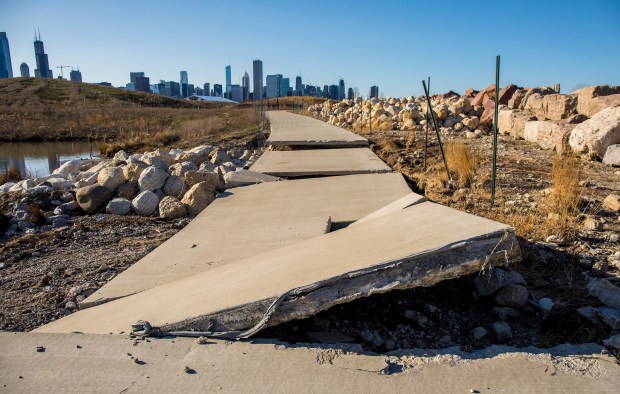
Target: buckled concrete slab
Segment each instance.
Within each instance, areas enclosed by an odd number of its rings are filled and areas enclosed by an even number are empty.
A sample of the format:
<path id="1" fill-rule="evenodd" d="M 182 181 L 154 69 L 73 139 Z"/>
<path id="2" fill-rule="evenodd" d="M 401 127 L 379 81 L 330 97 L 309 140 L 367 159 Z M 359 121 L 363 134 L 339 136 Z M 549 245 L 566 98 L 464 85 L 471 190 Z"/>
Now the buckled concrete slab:
<path id="1" fill-rule="evenodd" d="M 250 170 L 281 177 L 331 176 L 355 174 L 392 172 L 391 168 L 378 157 L 369 148 L 345 148 L 339 149 L 296 150 L 292 151 L 265 151 L 253 165 Z"/>
<path id="2" fill-rule="evenodd" d="M 391 213 L 396 212 L 409 207 L 413 205 L 421 203 L 427 200 L 426 198 L 418 194 L 414 193 L 411 193 L 381 208 L 362 218 L 351 224 L 351 226 L 357 225 L 366 221 L 374 219 Z"/>
<path id="3" fill-rule="evenodd" d="M 0 387 L 8 392 L 112 392 L 116 393 L 225 392 L 287 393 L 294 392 L 434 392 L 461 393 L 476 390 L 482 392 L 616 392 L 620 384 L 620 367 L 609 361 L 609 357 L 601 354 L 602 347 L 591 344 L 538 350 L 492 347 L 483 354 L 462 352 L 452 349 L 437 351 L 404 350 L 392 355 L 365 354 L 350 344 L 328 348 L 315 345 L 302 345 L 290 347 L 268 341 L 240 342 L 210 340 L 208 344 L 197 344 L 193 338 L 167 338 L 135 342 L 126 336 L 67 334 L 5 333 L 0 333 Z M 36 352 L 38 346 L 46 347 L 44 352 Z"/>
<path id="4" fill-rule="evenodd" d="M 288 245 L 329 232 L 331 222 L 352 222 L 410 193 L 408 186 L 400 174 L 390 173 L 320 178 L 263 183 L 229 190 L 223 193 L 185 228 L 89 297 L 80 306 L 85 308 L 181 279 L 245 258 Z"/>
<path id="5" fill-rule="evenodd" d="M 136 320 L 145 320 L 165 331 L 189 330 L 204 331 L 245 331 L 240 336 L 250 336 L 260 328 L 291 320 L 308 317 L 332 306 L 376 293 L 436 284 L 441 281 L 467 275 L 494 265 L 506 265 L 521 259 L 516 237 L 509 226 L 429 202 L 424 202 L 356 225 L 218 267 L 123 298 L 80 311 L 39 328 L 37 332 L 55 332 L 114 333 L 127 332 Z"/>
<path id="6" fill-rule="evenodd" d="M 363 147 L 368 146 L 368 140 L 347 130 L 327 124 L 319 120 L 305 116 L 283 111 L 268 111 L 267 113 L 271 126 L 271 132 L 269 137 L 266 142 L 269 145 L 305 146 L 322 147 Z"/>
<path id="7" fill-rule="evenodd" d="M 245 170 L 246 169 L 228 173 L 224 176 L 226 189 L 229 189 L 237 187 L 247 186 L 260 183 L 269 182 L 279 181 L 280 178 L 265 174 L 253 171 Z"/>

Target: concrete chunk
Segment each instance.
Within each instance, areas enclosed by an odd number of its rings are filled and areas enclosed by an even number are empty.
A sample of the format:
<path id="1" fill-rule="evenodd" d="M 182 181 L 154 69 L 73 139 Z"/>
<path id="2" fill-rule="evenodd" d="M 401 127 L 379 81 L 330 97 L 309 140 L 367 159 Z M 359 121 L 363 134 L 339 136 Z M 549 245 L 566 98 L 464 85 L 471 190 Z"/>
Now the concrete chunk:
<path id="1" fill-rule="evenodd" d="M 280 178 L 265 174 L 253 171 L 245 170 L 236 171 L 227 173 L 224 177 L 226 189 L 251 185 L 260 183 L 269 182 L 279 181 Z"/>
<path id="2" fill-rule="evenodd" d="M 392 171 L 390 167 L 382 161 L 368 148 L 346 148 L 340 149 L 297 150 L 293 151 L 266 151 L 252 166 L 250 170 L 281 177 L 329 176 L 371 173 L 383 173 Z"/>
<path id="3" fill-rule="evenodd" d="M 409 189 L 401 174 L 391 173 L 308 179 L 291 181 L 269 182 L 230 190 L 223 193 L 185 228 L 89 297 L 80 306 L 87 307 L 132 294 L 227 264 L 235 261 L 323 234 L 329 230 L 329 218 L 333 222 L 352 222 L 410 193 Z"/>
<path id="4" fill-rule="evenodd" d="M 304 116 L 282 111 L 268 111 L 267 113 L 271 126 L 271 133 L 266 142 L 270 145 L 309 146 L 340 147 L 363 147 L 368 146 L 368 140 L 356 134 L 338 127 L 333 126 L 319 120 Z"/>
<path id="5" fill-rule="evenodd" d="M 232 263 L 73 314 L 37 329 L 41 332 L 117 333 L 128 330 L 136 320 L 145 320 L 168 331 L 182 330 L 213 331 L 245 330 L 257 326 L 268 326 L 291 320 L 304 318 L 336 305 L 373 294 L 392 290 L 425 286 L 480 271 L 484 266 L 505 265 L 521 258 L 516 237 L 509 226 L 429 202 L 423 203 L 350 227 Z M 264 319 L 268 309 L 271 315 Z"/>

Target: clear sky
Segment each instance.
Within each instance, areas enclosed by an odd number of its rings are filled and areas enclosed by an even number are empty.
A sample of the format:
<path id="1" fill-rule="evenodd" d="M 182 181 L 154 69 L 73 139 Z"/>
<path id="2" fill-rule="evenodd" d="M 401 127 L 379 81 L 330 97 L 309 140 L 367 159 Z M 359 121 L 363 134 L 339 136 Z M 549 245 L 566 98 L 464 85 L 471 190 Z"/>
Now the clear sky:
<path id="1" fill-rule="evenodd" d="M 117 87 L 129 82 L 129 71 L 144 71 L 153 83 L 161 79 L 178 81 L 180 70 L 187 70 L 190 83 L 201 86 L 205 82 L 225 84 L 225 64 L 231 63 L 233 83 L 238 83 L 246 69 L 252 80 L 252 59 L 263 59 L 264 75 L 279 73 L 291 78 L 291 86 L 299 73 L 306 84 L 336 84 L 341 76 L 348 87 L 358 87 L 365 97 L 371 85 L 378 85 L 384 96 L 421 95 L 421 80 L 430 75 L 432 92 L 441 93 L 451 89 L 461 93 L 469 87 L 483 88 L 494 82 L 495 55 L 502 55 L 501 84 L 514 83 L 522 86 L 561 85 L 564 93 L 581 85 L 604 84 L 620 85 L 620 0 L 556 1 L 552 0 L 436 1 L 400 0 L 382 1 L 294 0 L 285 1 L 183 0 L 101 0 L 0 0 L 0 30 L 7 33 L 10 44 L 14 75 L 19 75 L 19 65 L 25 61 L 34 75 L 35 64 L 33 42 L 35 27 L 40 30 L 54 75 L 59 74 L 58 65 L 79 66 L 85 82 L 109 81 Z"/>

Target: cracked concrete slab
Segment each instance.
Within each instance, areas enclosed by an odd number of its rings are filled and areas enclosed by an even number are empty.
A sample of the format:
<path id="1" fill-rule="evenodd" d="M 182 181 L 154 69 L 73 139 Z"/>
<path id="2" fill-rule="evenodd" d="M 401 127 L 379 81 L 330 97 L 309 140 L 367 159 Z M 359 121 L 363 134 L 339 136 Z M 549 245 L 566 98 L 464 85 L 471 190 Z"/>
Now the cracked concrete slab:
<path id="1" fill-rule="evenodd" d="M 81 307 L 88 307 L 122 297 L 197 274 L 245 258 L 285 246 L 326 233 L 330 228 L 328 222 L 352 222 L 411 192 L 401 174 L 389 173 L 270 182 L 229 190 L 223 193 L 185 228 L 83 301 Z"/>
<path id="2" fill-rule="evenodd" d="M 123 393 L 164 392 L 317 392 L 435 392 L 460 393 L 473 391 L 486 392 L 584 392 L 615 393 L 620 384 L 620 367 L 601 352 L 601 346 L 592 344 L 565 346 L 547 349 L 492 347 L 482 352 L 465 353 L 453 348 L 440 351 L 403 350 L 387 355 L 366 353 L 353 345 L 337 345 L 327 348 L 321 345 L 304 344 L 292 346 L 262 340 L 234 342 L 210 339 L 208 344 L 197 344 L 193 338 L 166 338 L 135 342 L 127 336 L 68 334 L 4 333 L 0 334 L 0 386 L 8 392 L 111 392 Z M 36 352 L 37 346 L 45 346 L 45 352 Z"/>
<path id="3" fill-rule="evenodd" d="M 441 281 L 477 272 L 488 266 L 509 264 L 520 259 L 518 243 L 512 229 L 506 225 L 429 202 L 424 202 L 356 225 L 231 263 L 73 314 L 39 328 L 38 332 L 55 332 L 114 333 L 127 332 L 136 320 L 145 320 L 166 331 L 188 330 L 205 331 L 232 331 L 253 329 L 241 336 L 251 335 L 255 329 L 309 316 L 338 304 L 376 293 L 422 286 L 430 286 Z M 265 321 L 267 310 L 271 314 Z"/>
<path id="4" fill-rule="evenodd" d="M 267 113 L 271 126 L 271 132 L 269 137 L 266 142 L 269 145 L 305 146 L 322 147 L 363 147 L 368 146 L 368 140 L 356 134 L 341 128 L 327 124 L 325 122 L 305 116 L 283 111 L 268 111 Z"/>
<path id="5" fill-rule="evenodd" d="M 253 171 L 243 169 L 236 171 L 227 173 L 224 177 L 226 189 L 247 186 L 260 183 L 279 181 L 280 178 L 265 174 Z"/>
<path id="6" fill-rule="evenodd" d="M 250 168 L 254 171 L 281 177 L 332 176 L 371 173 L 379 173 L 392 172 L 391 168 L 386 164 L 368 148 L 345 148 L 339 149 L 296 150 L 292 151 L 266 151 Z"/>
<path id="7" fill-rule="evenodd" d="M 396 212 L 409 207 L 413 205 L 421 203 L 427 200 L 425 197 L 413 192 L 375 211 L 351 224 L 351 226 L 357 225 L 366 221 L 374 219 L 391 213 Z"/>

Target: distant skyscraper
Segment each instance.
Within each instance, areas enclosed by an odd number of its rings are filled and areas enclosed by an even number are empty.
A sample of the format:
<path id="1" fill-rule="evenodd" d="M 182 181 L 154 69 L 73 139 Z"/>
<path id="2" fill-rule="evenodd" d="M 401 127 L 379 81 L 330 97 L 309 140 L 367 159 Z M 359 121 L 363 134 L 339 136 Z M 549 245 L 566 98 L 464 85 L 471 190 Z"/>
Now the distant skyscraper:
<path id="1" fill-rule="evenodd" d="M 193 84 L 188 84 L 188 97 L 189 97 L 195 94 L 195 88 Z"/>
<path id="2" fill-rule="evenodd" d="M 20 65 L 20 71 L 21 77 L 30 77 L 30 74 L 29 67 L 25 62 Z"/>
<path id="3" fill-rule="evenodd" d="M 258 100 L 262 99 L 263 95 L 263 65 L 262 61 L 257 59 L 253 61 L 253 99 Z"/>
<path id="4" fill-rule="evenodd" d="M 162 95 L 172 97 L 180 97 L 180 85 L 178 82 L 172 81 L 168 81 L 164 82 L 160 82 L 159 87 L 159 93 Z"/>
<path id="5" fill-rule="evenodd" d="M 324 87 L 322 93 L 322 97 L 327 98 L 329 98 L 329 87 L 328 85 L 324 85 Z"/>
<path id="6" fill-rule="evenodd" d="M 188 75 L 187 71 L 181 71 L 180 74 L 180 84 L 181 96 L 184 97 L 188 97 Z"/>
<path id="7" fill-rule="evenodd" d="M 243 101 L 248 100 L 249 96 L 249 88 L 250 80 L 249 75 L 246 70 L 243 77 L 242 78 L 243 99 Z"/>
<path id="8" fill-rule="evenodd" d="M 349 100 L 353 100 L 354 98 L 354 92 L 352 88 L 349 88 L 347 93 L 347 97 Z"/>
<path id="9" fill-rule="evenodd" d="M 290 79 L 288 78 L 282 78 L 281 76 L 280 80 L 280 84 L 279 97 L 285 97 L 289 96 L 291 92 L 290 85 Z"/>
<path id="10" fill-rule="evenodd" d="M 338 100 L 339 96 L 339 87 L 336 85 L 330 85 L 328 90 L 329 90 L 328 98 L 334 100 Z"/>
<path id="11" fill-rule="evenodd" d="M 72 70 L 70 73 L 70 81 L 75 82 L 82 82 L 82 75 L 79 69 L 77 70 Z"/>
<path id="12" fill-rule="evenodd" d="M 134 87 L 135 85 L 135 90 L 138 91 L 149 93 L 151 92 L 150 85 L 150 79 L 148 78 L 143 75 L 139 76 L 135 77 Z M 145 73 L 140 73 L 143 74 Z"/>
<path id="13" fill-rule="evenodd" d="M 370 91 L 370 98 L 378 98 L 379 96 L 379 90 L 378 86 L 371 86 Z"/>
<path id="14" fill-rule="evenodd" d="M 302 82 L 302 78 L 301 76 L 297 76 L 295 82 L 295 87 L 296 95 L 299 96 L 303 96 L 305 93 L 305 87 Z"/>
<path id="15" fill-rule="evenodd" d="M 210 83 L 205 83 L 204 86 L 204 95 L 206 96 L 210 96 L 211 92 Z"/>
<path id="16" fill-rule="evenodd" d="M 280 97 L 280 87 L 282 76 L 281 74 L 277 74 L 273 75 L 267 75 L 266 80 L 266 98 L 275 98 Z"/>
<path id="17" fill-rule="evenodd" d="M 223 92 L 222 89 L 222 85 L 220 84 L 214 84 L 213 87 L 213 96 L 221 97 Z"/>
<path id="18" fill-rule="evenodd" d="M 130 72 L 130 81 L 131 83 L 136 84 L 136 78 L 139 77 L 144 77 L 145 75 L 145 73 L 143 72 Z"/>
<path id="19" fill-rule="evenodd" d="M 345 84 L 343 79 L 340 79 L 339 81 L 338 98 L 339 100 L 343 100 L 345 97 L 345 92 L 346 92 L 345 88 Z"/>
<path id="20" fill-rule="evenodd" d="M 226 85 L 226 90 L 225 90 L 227 94 L 230 94 L 231 90 L 231 66 L 229 65 L 228 64 L 225 68 Z"/>
<path id="21" fill-rule="evenodd" d="M 231 88 L 229 100 L 230 99 L 234 101 L 239 102 L 243 101 L 243 89 L 241 86 L 237 85 L 232 85 Z"/>
<path id="22" fill-rule="evenodd" d="M 13 74 L 12 67 L 9 44 L 7 36 L 5 32 L 0 32 L 0 78 L 13 78 Z"/>
<path id="23" fill-rule="evenodd" d="M 34 48 L 35 50 L 35 55 L 37 67 L 35 70 L 35 77 L 48 78 L 53 78 L 53 74 L 49 67 L 48 55 L 44 52 L 44 45 L 40 38 L 40 32 L 37 37 L 35 34 Z"/>

